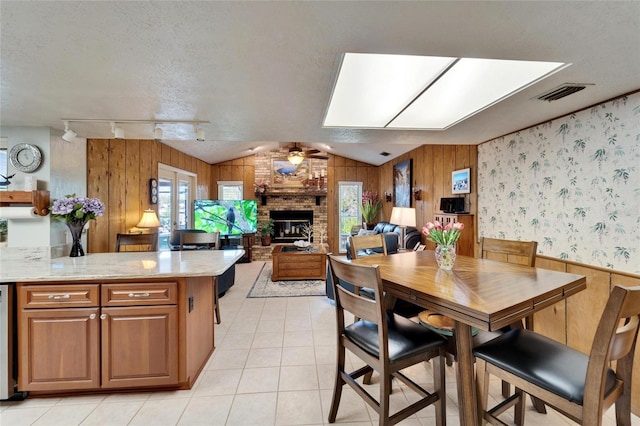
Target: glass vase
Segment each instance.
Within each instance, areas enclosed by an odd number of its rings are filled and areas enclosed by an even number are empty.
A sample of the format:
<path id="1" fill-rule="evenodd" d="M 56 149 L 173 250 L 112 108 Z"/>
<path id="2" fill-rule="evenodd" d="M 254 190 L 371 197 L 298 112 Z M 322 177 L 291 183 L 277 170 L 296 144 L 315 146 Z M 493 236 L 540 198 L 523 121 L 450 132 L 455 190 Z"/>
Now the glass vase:
<path id="1" fill-rule="evenodd" d="M 82 245 L 81 238 L 83 229 L 86 223 L 87 222 L 68 222 L 67 225 L 69 229 L 72 239 L 72 246 L 69 257 L 79 257 L 85 255 Z"/>
<path id="2" fill-rule="evenodd" d="M 435 258 L 438 265 L 440 269 L 447 270 L 451 270 L 454 265 L 456 257 L 456 249 L 455 245 L 449 246 L 445 246 L 437 245 L 435 252 Z"/>

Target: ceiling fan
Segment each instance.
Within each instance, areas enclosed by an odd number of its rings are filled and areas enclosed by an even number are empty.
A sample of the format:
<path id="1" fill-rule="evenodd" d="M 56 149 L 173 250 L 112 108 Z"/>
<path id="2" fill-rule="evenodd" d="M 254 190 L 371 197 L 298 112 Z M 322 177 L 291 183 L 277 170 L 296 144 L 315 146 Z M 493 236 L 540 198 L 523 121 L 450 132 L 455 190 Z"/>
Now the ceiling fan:
<path id="1" fill-rule="evenodd" d="M 294 146 L 290 148 L 288 154 L 287 158 L 292 164 L 297 165 L 301 163 L 305 158 L 312 158 L 328 160 L 326 159 L 330 158 L 326 155 L 319 155 L 321 151 L 314 149 L 303 150 L 297 143 L 294 143 Z"/>

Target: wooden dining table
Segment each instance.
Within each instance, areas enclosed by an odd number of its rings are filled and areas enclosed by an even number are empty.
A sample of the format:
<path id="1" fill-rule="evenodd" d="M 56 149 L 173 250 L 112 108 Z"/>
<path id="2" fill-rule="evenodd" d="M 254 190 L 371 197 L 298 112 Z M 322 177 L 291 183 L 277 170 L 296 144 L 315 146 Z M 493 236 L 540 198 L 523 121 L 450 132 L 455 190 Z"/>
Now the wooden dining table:
<path id="1" fill-rule="evenodd" d="M 433 251 L 408 251 L 388 256 L 369 256 L 351 260 L 355 264 L 378 265 L 386 294 L 391 298 L 401 298 L 437 313 L 447 315 L 455 321 L 457 361 L 456 376 L 461 425 L 470 426 L 479 425 L 472 348 L 472 327 L 487 331 L 494 331 L 527 317 L 568 297 L 586 288 L 585 276 L 464 256 L 457 257 L 453 270 L 447 271 L 438 268 Z"/>

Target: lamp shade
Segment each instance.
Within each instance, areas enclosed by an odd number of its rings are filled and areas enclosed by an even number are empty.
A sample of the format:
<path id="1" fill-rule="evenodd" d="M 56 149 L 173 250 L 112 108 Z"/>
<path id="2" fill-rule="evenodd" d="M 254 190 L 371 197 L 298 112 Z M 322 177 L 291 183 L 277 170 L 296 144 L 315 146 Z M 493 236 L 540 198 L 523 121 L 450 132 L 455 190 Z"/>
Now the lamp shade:
<path id="1" fill-rule="evenodd" d="M 142 228 L 157 228 L 161 226 L 159 220 L 155 211 L 151 209 L 149 210 L 145 210 L 140 221 L 135 227 Z"/>
<path id="2" fill-rule="evenodd" d="M 290 153 L 287 158 L 289 162 L 295 165 L 299 165 L 304 159 L 304 155 L 301 154 L 303 153 Z"/>
<path id="3" fill-rule="evenodd" d="M 416 213 L 414 208 L 397 207 L 393 207 L 390 220 L 390 223 L 403 226 L 416 226 Z"/>

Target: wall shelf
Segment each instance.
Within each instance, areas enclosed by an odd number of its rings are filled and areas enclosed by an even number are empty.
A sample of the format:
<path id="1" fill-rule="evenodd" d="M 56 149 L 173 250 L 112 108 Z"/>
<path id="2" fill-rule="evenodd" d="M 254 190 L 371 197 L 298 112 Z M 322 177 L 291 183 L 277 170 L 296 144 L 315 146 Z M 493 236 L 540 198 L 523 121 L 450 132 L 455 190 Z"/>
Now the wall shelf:
<path id="1" fill-rule="evenodd" d="M 316 205 L 320 205 L 322 197 L 327 197 L 327 191 L 317 191 L 295 192 L 285 192 L 271 191 L 266 193 L 256 193 L 256 197 L 260 197 L 261 201 L 261 205 L 267 205 L 267 199 L 270 197 L 315 197 L 316 201 Z"/>
<path id="2" fill-rule="evenodd" d="M 35 190 L 33 191 L 0 191 L 0 206 L 7 207 L 13 204 L 30 204 L 34 206 L 36 213 L 40 216 L 45 216 L 49 214 L 50 196 L 50 191 Z"/>

